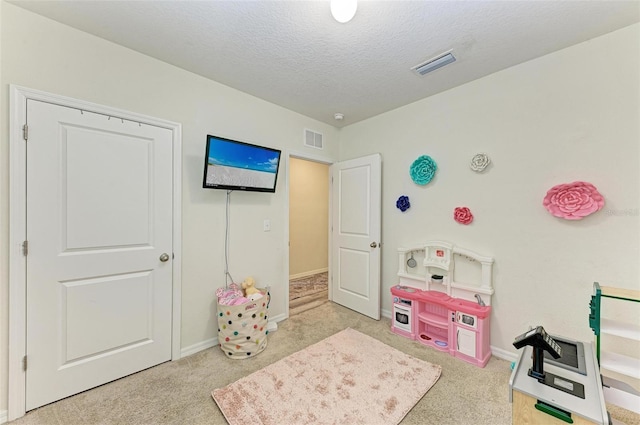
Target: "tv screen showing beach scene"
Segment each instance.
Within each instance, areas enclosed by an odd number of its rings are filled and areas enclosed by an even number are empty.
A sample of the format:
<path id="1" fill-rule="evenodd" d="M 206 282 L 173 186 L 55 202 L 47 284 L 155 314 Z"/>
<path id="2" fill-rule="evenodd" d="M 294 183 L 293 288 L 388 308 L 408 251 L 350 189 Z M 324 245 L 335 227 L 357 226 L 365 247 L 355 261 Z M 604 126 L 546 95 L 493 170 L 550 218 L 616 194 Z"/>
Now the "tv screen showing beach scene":
<path id="1" fill-rule="evenodd" d="M 280 150 L 260 146 L 215 136 L 207 135 L 207 141 L 203 187 L 216 189 L 241 190 L 267 192 L 275 192 L 281 152 Z"/>

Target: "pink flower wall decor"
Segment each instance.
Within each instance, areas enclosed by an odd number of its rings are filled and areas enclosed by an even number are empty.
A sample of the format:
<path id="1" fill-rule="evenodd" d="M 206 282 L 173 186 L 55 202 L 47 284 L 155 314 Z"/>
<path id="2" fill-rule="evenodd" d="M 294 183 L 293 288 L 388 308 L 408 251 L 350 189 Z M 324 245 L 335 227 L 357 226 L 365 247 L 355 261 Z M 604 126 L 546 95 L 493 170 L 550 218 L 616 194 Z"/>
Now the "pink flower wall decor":
<path id="1" fill-rule="evenodd" d="M 466 225 L 470 224 L 473 220 L 473 216 L 469 208 L 465 207 L 456 207 L 454 210 L 454 220 L 459 223 Z"/>
<path id="2" fill-rule="evenodd" d="M 543 201 L 544 207 L 554 216 L 569 220 L 579 220 L 603 208 L 605 202 L 603 197 L 591 183 L 579 181 L 557 185 L 549 189 Z"/>

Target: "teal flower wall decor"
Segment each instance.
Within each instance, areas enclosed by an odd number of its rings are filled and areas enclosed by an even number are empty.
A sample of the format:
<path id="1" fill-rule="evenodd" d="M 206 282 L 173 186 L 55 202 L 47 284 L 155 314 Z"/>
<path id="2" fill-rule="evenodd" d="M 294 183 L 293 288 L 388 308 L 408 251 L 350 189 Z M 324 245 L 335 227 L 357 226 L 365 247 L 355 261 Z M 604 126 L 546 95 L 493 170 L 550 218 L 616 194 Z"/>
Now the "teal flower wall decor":
<path id="1" fill-rule="evenodd" d="M 410 168 L 410 174 L 413 181 L 417 184 L 422 185 L 426 185 L 431 181 L 435 174 L 437 167 L 436 163 L 431 157 L 426 155 L 422 155 L 413 162 Z"/>

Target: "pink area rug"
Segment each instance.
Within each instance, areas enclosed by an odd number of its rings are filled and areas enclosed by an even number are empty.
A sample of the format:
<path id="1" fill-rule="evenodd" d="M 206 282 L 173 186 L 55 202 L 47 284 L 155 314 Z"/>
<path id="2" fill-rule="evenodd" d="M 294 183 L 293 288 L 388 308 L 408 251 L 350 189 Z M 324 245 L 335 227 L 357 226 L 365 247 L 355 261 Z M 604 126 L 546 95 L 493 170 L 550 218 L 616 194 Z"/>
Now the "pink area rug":
<path id="1" fill-rule="evenodd" d="M 435 383 L 441 375 L 441 367 L 413 357 L 355 330 L 348 328 L 340 332 L 249 375 L 225 387 L 213 390 L 212 395 L 230 425 L 260 424 L 264 425 L 301 424 L 398 424 Z"/>

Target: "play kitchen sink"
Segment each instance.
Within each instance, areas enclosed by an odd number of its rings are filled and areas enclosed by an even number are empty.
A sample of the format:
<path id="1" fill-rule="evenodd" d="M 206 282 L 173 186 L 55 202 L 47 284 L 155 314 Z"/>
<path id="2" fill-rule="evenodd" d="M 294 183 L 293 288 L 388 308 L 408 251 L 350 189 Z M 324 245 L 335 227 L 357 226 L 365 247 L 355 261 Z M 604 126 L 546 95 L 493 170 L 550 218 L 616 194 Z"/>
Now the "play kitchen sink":
<path id="1" fill-rule="evenodd" d="M 463 311 L 470 314 L 474 314 L 486 317 L 490 311 L 490 306 L 480 306 L 477 302 L 473 302 L 468 300 L 460 299 L 452 299 L 455 301 L 451 301 L 451 305 L 457 310 Z"/>

